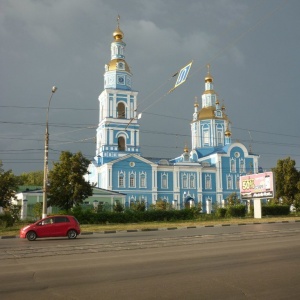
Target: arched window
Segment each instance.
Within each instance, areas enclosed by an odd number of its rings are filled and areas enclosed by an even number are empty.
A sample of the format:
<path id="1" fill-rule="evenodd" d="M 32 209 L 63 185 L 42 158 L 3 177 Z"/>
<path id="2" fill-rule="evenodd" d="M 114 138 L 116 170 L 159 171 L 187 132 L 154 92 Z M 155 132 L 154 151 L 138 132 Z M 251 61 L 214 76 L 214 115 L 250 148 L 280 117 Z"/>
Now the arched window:
<path id="1" fill-rule="evenodd" d="M 119 137 L 118 140 L 118 151 L 125 151 L 125 141 L 124 137 Z"/>
<path id="2" fill-rule="evenodd" d="M 210 131 L 206 130 L 204 131 L 203 132 L 203 144 L 205 145 L 209 145 L 209 132 Z"/>
<path id="3" fill-rule="evenodd" d="M 117 118 L 122 119 L 126 118 L 125 117 L 125 104 L 123 102 L 119 102 L 121 103 L 118 103 L 117 110 Z"/>
<path id="4" fill-rule="evenodd" d="M 207 189 L 211 189 L 211 176 L 210 175 L 206 175 L 205 178 L 205 188 Z"/>
<path id="5" fill-rule="evenodd" d="M 230 171 L 232 172 L 236 172 L 236 163 L 235 159 L 232 158 L 230 164 Z"/>
<path id="6" fill-rule="evenodd" d="M 195 177 L 192 175 L 191 174 L 190 181 L 190 188 L 195 188 Z"/>
<path id="7" fill-rule="evenodd" d="M 239 189 L 239 179 L 240 179 L 238 175 L 236 178 L 236 189 Z"/>
<path id="8" fill-rule="evenodd" d="M 168 183 L 167 176 L 168 175 L 164 174 L 162 176 L 162 188 L 168 188 Z"/>
<path id="9" fill-rule="evenodd" d="M 140 173 L 140 186 L 141 188 L 145 188 L 146 186 L 146 176 L 143 172 L 141 175 Z"/>
<path id="10" fill-rule="evenodd" d="M 241 159 L 240 162 L 240 173 L 245 173 L 245 163 L 244 159 Z"/>
<path id="11" fill-rule="evenodd" d="M 125 174 L 121 173 L 119 175 L 119 181 L 118 179 L 119 183 L 119 187 L 123 188 L 124 187 L 125 187 L 124 175 Z"/>
<path id="12" fill-rule="evenodd" d="M 232 178 L 230 175 L 227 177 L 227 189 L 233 189 L 233 185 Z"/>
<path id="13" fill-rule="evenodd" d="M 132 173 L 131 175 L 130 173 L 130 181 L 129 185 L 131 188 L 135 187 L 136 183 L 135 176 L 136 175 Z"/>
<path id="14" fill-rule="evenodd" d="M 187 188 L 187 177 L 188 176 L 184 175 L 182 177 L 182 186 L 183 188 Z"/>
<path id="15" fill-rule="evenodd" d="M 218 145 L 219 145 L 223 144 L 222 139 L 222 133 L 223 132 L 219 131 L 217 133 L 217 141 Z"/>

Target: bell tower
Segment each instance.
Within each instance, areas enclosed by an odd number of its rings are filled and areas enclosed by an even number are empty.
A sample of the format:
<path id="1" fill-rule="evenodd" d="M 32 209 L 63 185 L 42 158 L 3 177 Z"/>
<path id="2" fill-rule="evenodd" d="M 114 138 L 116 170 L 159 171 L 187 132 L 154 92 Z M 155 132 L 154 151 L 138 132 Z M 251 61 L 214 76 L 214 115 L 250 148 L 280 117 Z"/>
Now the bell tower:
<path id="1" fill-rule="evenodd" d="M 217 94 L 214 89 L 213 78 L 210 73 L 210 67 L 211 66 L 207 65 L 207 74 L 205 78 L 205 90 L 202 96 L 202 108 L 198 110 L 199 105 L 195 101 L 194 107 L 193 120 L 191 124 L 192 149 L 205 149 L 218 148 L 222 147 L 231 143 L 230 121 L 227 116 L 225 112 L 225 105 L 220 105 Z"/>
<path id="2" fill-rule="evenodd" d="M 111 59 L 109 63 L 105 65 L 104 82 L 104 89 L 98 98 L 100 107 L 99 122 L 97 130 L 96 147 L 96 159 L 99 165 L 104 164 L 119 157 L 129 154 L 136 154 L 140 155 L 139 134 L 139 125 L 137 121 L 137 98 L 138 92 L 131 89 L 132 79 L 132 74 L 128 65 L 125 59 L 125 49 L 126 45 L 123 40 L 124 34 L 120 28 L 120 18 L 118 15 L 117 22 L 117 27 L 113 34 L 113 41 L 111 44 Z"/>

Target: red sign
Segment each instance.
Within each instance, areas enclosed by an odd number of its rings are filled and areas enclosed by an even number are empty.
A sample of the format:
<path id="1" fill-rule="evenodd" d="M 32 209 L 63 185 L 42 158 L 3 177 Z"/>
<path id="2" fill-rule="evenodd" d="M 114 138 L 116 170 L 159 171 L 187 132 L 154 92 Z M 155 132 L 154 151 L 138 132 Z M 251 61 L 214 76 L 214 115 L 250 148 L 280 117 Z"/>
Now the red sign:
<path id="1" fill-rule="evenodd" d="M 261 173 L 242 176 L 240 178 L 240 188 L 241 198 L 273 198 L 275 195 L 275 186 L 273 176 L 273 172 L 264 172 L 266 173 Z"/>

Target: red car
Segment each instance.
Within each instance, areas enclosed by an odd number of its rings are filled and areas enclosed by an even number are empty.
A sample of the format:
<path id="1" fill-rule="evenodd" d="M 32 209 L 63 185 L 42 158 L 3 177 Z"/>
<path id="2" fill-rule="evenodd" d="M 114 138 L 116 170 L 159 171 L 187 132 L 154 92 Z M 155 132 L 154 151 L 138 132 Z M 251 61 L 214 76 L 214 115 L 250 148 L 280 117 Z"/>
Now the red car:
<path id="1" fill-rule="evenodd" d="M 81 231 L 79 222 L 75 217 L 67 215 L 59 215 L 57 216 L 50 216 L 46 218 L 42 219 L 38 221 L 33 224 L 23 227 L 20 231 L 20 238 L 26 238 L 30 241 L 34 241 L 36 238 L 55 237 L 66 237 L 66 236 L 70 239 L 75 239 L 79 235 Z"/>

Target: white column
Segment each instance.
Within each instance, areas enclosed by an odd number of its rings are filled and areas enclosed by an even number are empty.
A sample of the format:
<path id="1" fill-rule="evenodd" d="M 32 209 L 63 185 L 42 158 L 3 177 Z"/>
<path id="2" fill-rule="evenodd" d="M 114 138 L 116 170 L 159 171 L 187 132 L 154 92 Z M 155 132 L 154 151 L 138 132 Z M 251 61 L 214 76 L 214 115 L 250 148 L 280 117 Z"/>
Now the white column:
<path id="1" fill-rule="evenodd" d="M 212 208 L 212 201 L 210 200 L 206 200 L 206 212 L 207 214 L 211 214 Z"/>
<path id="2" fill-rule="evenodd" d="M 21 220 L 25 220 L 27 217 L 27 199 L 23 199 L 22 202 L 21 213 L 20 218 Z"/>
<path id="3" fill-rule="evenodd" d="M 254 218 L 260 218 L 261 220 L 262 216 L 261 203 L 261 199 L 254 199 Z"/>
<path id="4" fill-rule="evenodd" d="M 226 200 L 222 199 L 221 203 L 222 203 L 221 207 L 224 208 L 225 208 L 226 204 Z"/>

